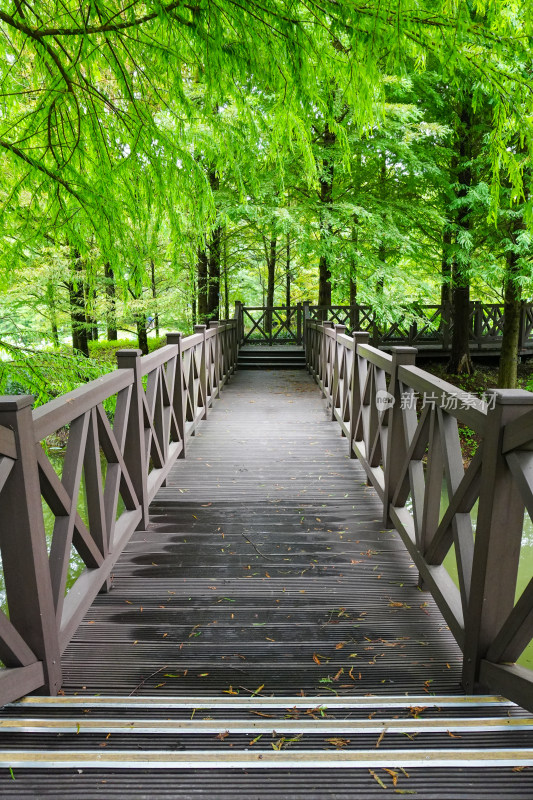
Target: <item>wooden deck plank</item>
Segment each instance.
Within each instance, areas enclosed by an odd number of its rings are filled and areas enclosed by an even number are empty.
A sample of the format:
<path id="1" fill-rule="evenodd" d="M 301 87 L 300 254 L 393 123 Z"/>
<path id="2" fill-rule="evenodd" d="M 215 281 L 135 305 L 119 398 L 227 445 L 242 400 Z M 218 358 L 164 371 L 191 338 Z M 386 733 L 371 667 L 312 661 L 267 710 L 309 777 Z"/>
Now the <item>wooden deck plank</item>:
<path id="1" fill-rule="evenodd" d="M 65 693 L 200 695 L 228 692 L 278 694 L 348 694 L 459 693 L 460 652 L 430 596 L 417 590 L 417 573 L 396 532 L 382 529 L 380 502 L 358 463 L 349 459 L 347 444 L 328 415 L 313 380 L 303 371 L 264 371 L 237 372 L 189 444 L 187 460 L 178 461 L 151 506 L 148 530 L 136 533 L 115 567 L 112 592 L 97 598 L 63 657 Z"/>

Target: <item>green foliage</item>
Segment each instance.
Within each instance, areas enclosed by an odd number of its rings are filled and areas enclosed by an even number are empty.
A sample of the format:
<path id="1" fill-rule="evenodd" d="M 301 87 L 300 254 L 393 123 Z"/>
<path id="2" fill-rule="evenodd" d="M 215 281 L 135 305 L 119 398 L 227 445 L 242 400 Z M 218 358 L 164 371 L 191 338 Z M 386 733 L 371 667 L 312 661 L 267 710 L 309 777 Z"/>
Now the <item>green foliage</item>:
<path id="1" fill-rule="evenodd" d="M 157 335 L 169 329 L 190 332 L 197 319 L 199 251 L 213 259 L 213 232 L 220 236 L 220 316 L 230 316 L 235 299 L 263 305 L 269 293 L 268 269 L 274 268 L 274 302 L 318 300 L 318 265 L 330 271 L 334 303 L 347 303 L 356 290 L 358 302 L 374 306 L 380 320 L 417 320 L 416 303 L 439 302 L 446 263 L 469 280 L 475 297 L 499 302 L 508 274 L 509 253 L 516 253 L 513 278 L 524 294 L 532 293 L 530 226 L 529 151 L 533 128 L 530 111 L 531 1 L 487 0 L 471 4 L 423 0 L 408 4 L 393 0 L 356 6 L 347 0 L 266 0 L 262 3 L 202 0 L 192 5 L 172 2 L 103 0 L 97 4 L 43 0 L 37 6 L 16 3 L 0 12 L 5 58 L 0 66 L 0 150 L 4 156 L 0 184 L 0 338 L 32 360 L 52 343 L 62 364 L 64 345 L 80 334 L 75 346 L 84 350 L 84 335 L 118 329 L 118 335 L 143 337 L 152 316 Z M 91 358 L 112 368 L 115 346 L 89 342 Z M 75 355 L 70 380 L 83 371 Z"/>
<path id="2" fill-rule="evenodd" d="M 8 346 L 6 348 L 8 359 L 0 361 L 0 394 L 30 394 L 34 396 L 34 405 L 39 406 L 89 381 L 99 377 L 107 370 L 95 360 L 85 358 L 66 349 L 58 352 L 36 351 Z"/>
<path id="3" fill-rule="evenodd" d="M 125 349 L 137 349 L 138 345 L 136 340 L 126 339 L 122 339 L 113 341 L 103 340 L 89 341 L 89 352 L 91 359 L 100 364 L 107 364 L 111 365 L 111 369 L 116 366 L 116 354 L 118 350 Z M 163 335 L 159 337 L 148 337 L 148 343 L 150 353 L 166 344 L 166 339 Z"/>

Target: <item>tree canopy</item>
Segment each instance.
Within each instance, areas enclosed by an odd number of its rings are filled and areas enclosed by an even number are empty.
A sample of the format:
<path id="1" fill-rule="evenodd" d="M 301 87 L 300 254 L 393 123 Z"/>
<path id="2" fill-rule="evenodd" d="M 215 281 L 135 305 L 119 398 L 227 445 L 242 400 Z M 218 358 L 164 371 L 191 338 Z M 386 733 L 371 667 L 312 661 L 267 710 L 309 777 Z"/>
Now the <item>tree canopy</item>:
<path id="1" fill-rule="evenodd" d="M 397 297 L 418 302 L 441 301 L 466 309 L 471 298 L 518 303 L 531 292 L 531 218 L 530 175 L 533 5 L 527 0 L 416 1 L 292 0 L 165 2 L 10 0 L 0 12 L 5 57 L 0 66 L 1 237 L 0 244 L 4 348 L 62 347 L 70 336 L 76 351 L 88 354 L 90 341 L 104 334 L 113 341 L 119 330 L 136 335 L 145 350 L 148 317 L 155 332 L 229 314 L 234 301 L 260 302 L 312 300 L 371 303 L 390 318 L 406 309 Z M 464 364 L 464 338 L 456 342 L 455 369 Z"/>

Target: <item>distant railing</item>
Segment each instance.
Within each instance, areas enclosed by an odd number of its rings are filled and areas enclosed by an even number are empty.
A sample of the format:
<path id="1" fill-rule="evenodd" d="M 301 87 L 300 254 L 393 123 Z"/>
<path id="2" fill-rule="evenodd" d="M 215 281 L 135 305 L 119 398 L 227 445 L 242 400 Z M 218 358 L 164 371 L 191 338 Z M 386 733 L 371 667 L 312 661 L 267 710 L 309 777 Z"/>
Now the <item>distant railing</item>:
<path id="1" fill-rule="evenodd" d="M 97 593 L 109 590 L 112 567 L 134 531 L 146 527 L 149 503 L 165 480 L 176 458 L 185 457 L 187 443 L 235 368 L 238 352 L 237 320 L 196 326 L 194 335 L 168 334 L 166 346 L 142 358 L 139 350 L 118 351 L 118 369 L 32 411 L 32 396 L 0 397 L 0 545 L 8 614 L 0 610 L 0 659 L 5 668 L 0 670 L 0 705 L 41 687 L 53 695 L 61 685 L 60 657 Z M 61 429 L 67 441 L 61 478 L 51 464 L 45 441 Z M 67 592 L 67 580 L 72 547 L 76 550 L 86 567 Z M 46 503 L 55 519 L 48 553 L 42 502 Z M 85 521 L 80 514 L 79 495 L 83 475 L 87 513 Z"/>
<path id="2" fill-rule="evenodd" d="M 293 306 L 263 306 L 259 307 L 243 306 L 241 302 L 236 302 L 236 316 L 239 326 L 239 340 L 241 344 L 252 343 L 267 343 L 271 345 L 281 343 L 294 343 L 298 345 L 302 345 L 303 329 L 303 308 L 302 303 L 298 303 Z"/>
<path id="3" fill-rule="evenodd" d="M 450 350 L 453 327 L 449 312 L 441 305 L 415 305 L 398 321 L 390 323 L 381 321 L 372 306 L 366 305 L 344 306 L 314 306 L 304 302 L 304 320 L 318 321 L 327 320 L 336 324 L 344 324 L 348 329 L 368 332 L 372 346 L 389 348 L 398 345 L 417 346 L 421 354 L 425 350 L 446 352 Z M 485 304 L 477 301 L 470 304 L 469 329 L 470 352 L 478 352 L 498 350 L 503 336 L 504 314 L 504 306 L 500 304 Z M 518 347 L 521 352 L 533 351 L 533 303 L 523 303 L 521 309 L 520 330 Z"/>
<path id="4" fill-rule="evenodd" d="M 395 346 L 390 355 L 369 345 L 369 333 L 359 331 L 348 337 L 345 326 L 307 321 L 305 339 L 307 365 L 329 403 L 332 419 L 337 421 L 348 440 L 350 455 L 358 458 L 383 504 L 384 525 L 397 528 L 418 569 L 422 588 L 429 589 L 463 652 L 463 685 L 467 692 L 487 691 L 503 695 L 533 711 L 533 671 L 515 664 L 533 638 L 533 576 L 515 603 L 525 509 L 533 519 L 533 393 L 519 390 L 494 390 L 482 400 L 414 366 L 416 349 Z M 467 468 L 463 464 L 458 425 L 466 425 L 479 437 L 479 447 Z M 458 586 L 443 563 L 448 553 L 455 554 Z M 471 517 L 476 501 L 478 505 L 475 536 Z M 442 498 L 443 483 L 448 497 Z"/>

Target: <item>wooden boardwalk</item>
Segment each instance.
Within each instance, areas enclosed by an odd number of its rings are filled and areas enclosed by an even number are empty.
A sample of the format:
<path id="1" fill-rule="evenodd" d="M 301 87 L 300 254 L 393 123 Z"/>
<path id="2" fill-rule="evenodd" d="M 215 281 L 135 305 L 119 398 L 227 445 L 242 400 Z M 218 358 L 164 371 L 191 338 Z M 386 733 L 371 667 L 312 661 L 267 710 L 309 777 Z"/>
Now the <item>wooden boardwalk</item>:
<path id="1" fill-rule="evenodd" d="M 312 379 L 303 371 L 238 371 L 188 445 L 187 459 L 178 461 L 152 503 L 148 530 L 136 532 L 115 567 L 112 592 L 98 596 L 63 656 L 64 698 L 33 697 L 4 708 L 0 716 L 0 739 L 3 744 L 0 790 L 2 797 L 167 798 L 202 798 L 264 800 L 275 797 L 297 800 L 391 798 L 405 792 L 423 800 L 496 800 L 533 797 L 533 718 L 504 699 L 465 697 L 460 686 L 461 654 L 431 596 L 417 588 L 417 573 L 397 533 L 383 528 L 381 506 L 358 461 L 353 461 Z"/>
<path id="2" fill-rule="evenodd" d="M 111 593 L 98 596 L 63 657 L 64 693 L 207 695 L 221 693 L 293 695 L 459 693 L 461 655 L 430 595 L 417 589 L 417 573 L 396 532 L 383 529 L 380 504 L 357 461 L 349 460 L 347 444 L 330 418 L 312 379 L 303 371 L 239 371 L 218 399 L 188 448 L 187 459 L 178 461 L 152 504 L 149 529 L 135 534 L 115 568 Z"/>

